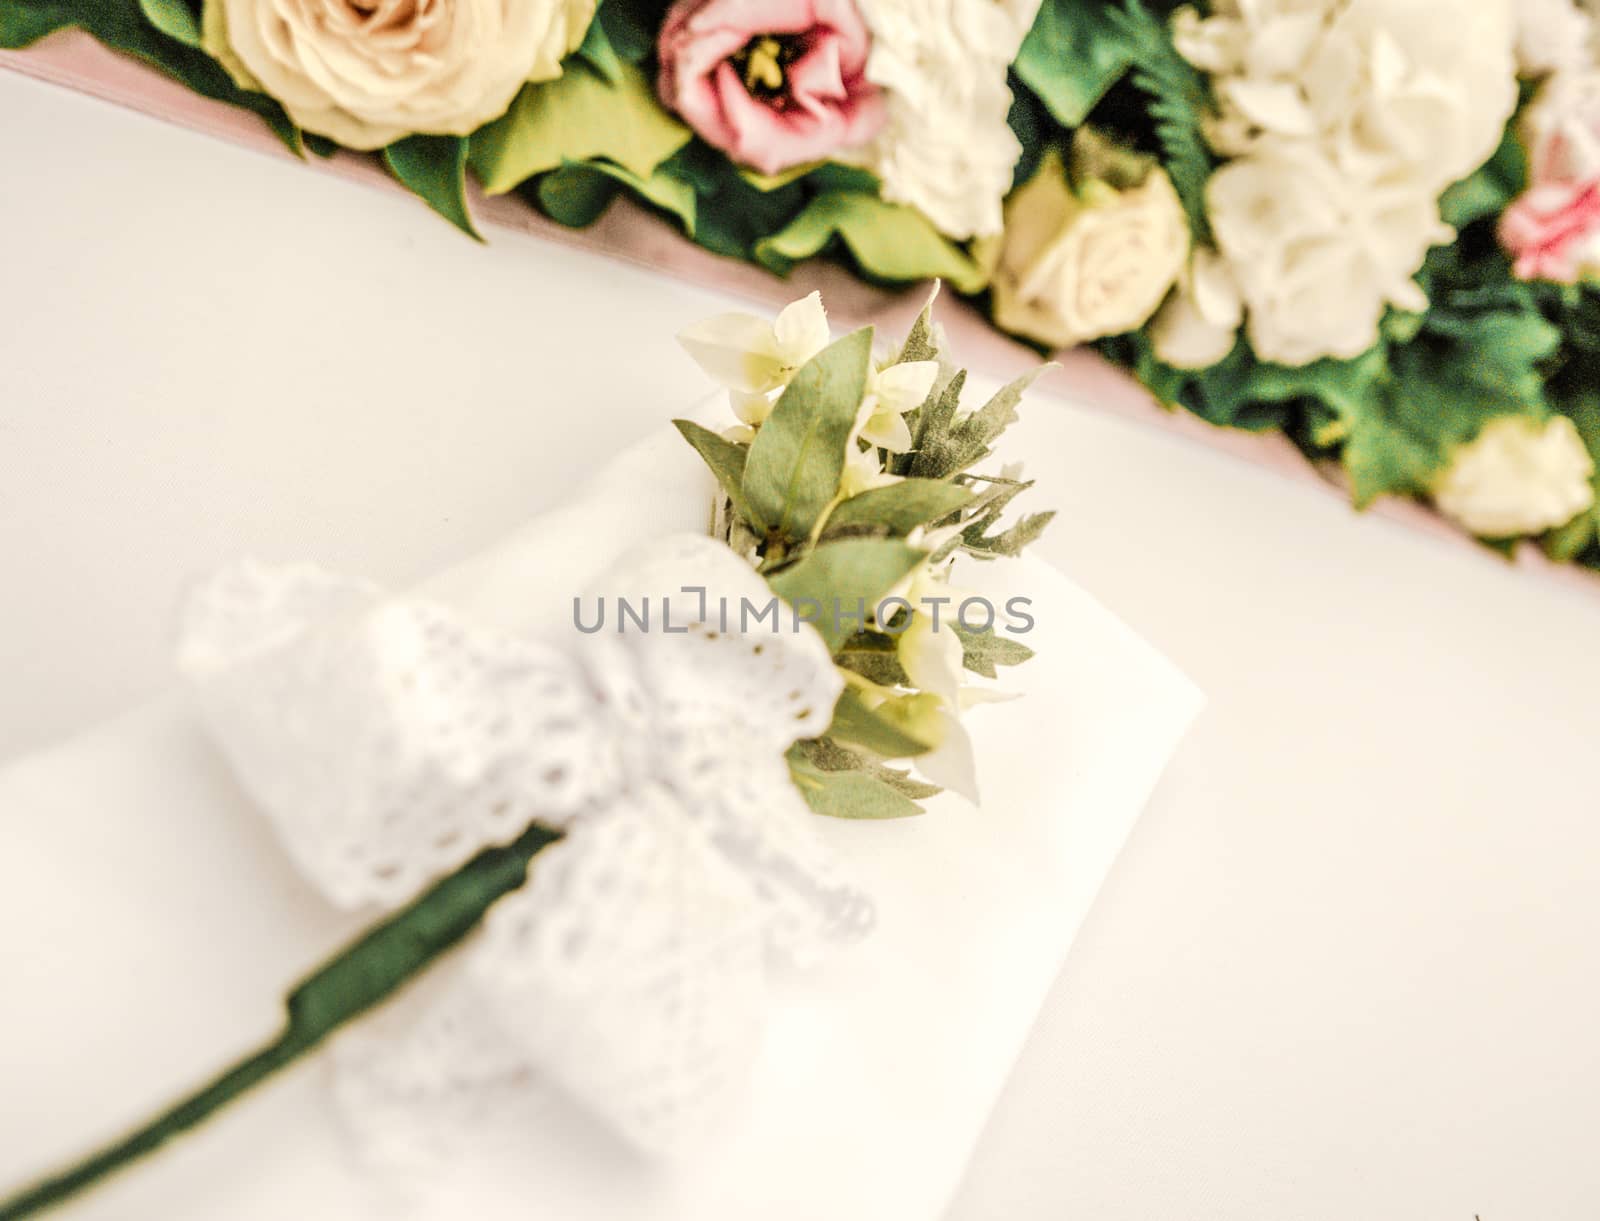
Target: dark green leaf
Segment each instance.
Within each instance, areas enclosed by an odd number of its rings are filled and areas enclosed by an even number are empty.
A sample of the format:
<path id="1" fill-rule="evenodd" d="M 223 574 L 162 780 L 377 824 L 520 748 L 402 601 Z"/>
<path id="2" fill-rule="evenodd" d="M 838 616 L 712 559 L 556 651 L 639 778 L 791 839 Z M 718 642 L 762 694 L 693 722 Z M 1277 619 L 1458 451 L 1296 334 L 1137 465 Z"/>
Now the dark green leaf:
<path id="1" fill-rule="evenodd" d="M 1140 46 L 1112 16 L 1113 8 L 1102 0 L 1045 0 L 1013 64 L 1016 74 L 1043 103 L 1059 124 L 1070 129 L 1080 126 L 1097 103 L 1133 63 Z"/>
<path id="2" fill-rule="evenodd" d="M 473 223 L 467 202 L 465 171 L 469 143 L 465 137 L 436 135 L 413 135 L 389 145 L 383 152 L 384 160 L 395 177 L 439 214 L 474 239 L 482 240 Z"/>

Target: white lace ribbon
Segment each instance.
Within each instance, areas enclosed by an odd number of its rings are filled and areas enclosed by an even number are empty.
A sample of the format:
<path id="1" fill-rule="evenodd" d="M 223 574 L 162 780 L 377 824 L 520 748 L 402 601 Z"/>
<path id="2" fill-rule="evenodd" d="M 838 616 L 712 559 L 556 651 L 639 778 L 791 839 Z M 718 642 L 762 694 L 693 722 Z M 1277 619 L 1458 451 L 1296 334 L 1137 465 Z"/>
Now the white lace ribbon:
<path id="1" fill-rule="evenodd" d="M 693 1141 L 730 1108 L 761 1039 L 766 966 L 772 957 L 805 958 L 868 930 L 871 904 L 835 876 L 782 760 L 790 744 L 826 731 L 841 685 L 825 644 L 812 628 L 739 622 L 741 600 L 764 607 L 771 591 L 737 556 L 709 538 L 674 535 L 624 559 L 585 598 L 652 606 L 650 631 L 606 629 L 552 643 L 482 631 L 442 605 L 385 598 L 376 588 L 311 569 L 239 565 L 212 579 L 190 600 L 180 655 L 210 730 L 299 866 L 335 904 L 397 906 L 489 845 L 507 843 L 533 822 L 563 829 L 565 838 L 535 857 L 526 886 L 496 904 L 443 989 L 383 1032 L 359 1031 L 342 1042 L 339 1092 L 359 1126 L 394 1125 L 397 1116 L 434 1126 L 439 1114 L 491 1114 L 495 1097 L 539 1079 L 555 1082 L 646 1151 L 667 1151 Z"/>

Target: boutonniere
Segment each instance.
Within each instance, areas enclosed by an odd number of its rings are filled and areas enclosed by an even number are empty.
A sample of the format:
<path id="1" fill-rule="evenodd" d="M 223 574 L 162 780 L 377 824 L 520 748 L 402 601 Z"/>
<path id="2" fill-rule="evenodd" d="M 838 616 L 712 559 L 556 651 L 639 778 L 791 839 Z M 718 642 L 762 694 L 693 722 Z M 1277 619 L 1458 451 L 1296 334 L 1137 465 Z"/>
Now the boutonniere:
<path id="1" fill-rule="evenodd" d="M 995 609 L 950 583 L 956 558 L 1013 555 L 1044 527 L 1045 514 L 1002 527 L 1000 513 L 1026 485 L 1016 472 L 973 473 L 1012 418 L 1026 379 L 969 412 L 927 311 L 901 348 L 874 355 L 869 330 L 831 342 L 818 300 L 808 297 L 772 322 L 724 317 L 690 330 L 685 345 L 731 383 L 741 420 L 728 437 L 682 420 L 678 425 L 718 475 L 705 536 L 669 534 L 627 554 L 573 599 L 572 629 L 547 639 L 489 630 L 444 604 L 402 597 L 312 568 L 237 564 L 200 587 L 188 606 L 180 657 L 204 723 L 302 873 L 331 904 L 378 913 L 366 933 L 289 991 L 280 1035 L 122 1140 L 0 1203 L 0 1220 L 16 1221 L 53 1206 L 200 1123 L 440 966 L 432 985 L 332 1045 L 337 1099 L 359 1130 L 496 1110 L 492 1100 L 556 1089 L 652 1156 L 691 1146 L 731 1109 L 761 1039 L 774 964 L 804 965 L 871 932 L 874 904 L 835 867 L 814 831 L 818 814 L 874 818 L 911 814 L 942 785 L 973 794 L 976 770 L 960 718 L 966 707 L 998 693 L 972 679 L 1026 659 L 1023 599 Z"/>

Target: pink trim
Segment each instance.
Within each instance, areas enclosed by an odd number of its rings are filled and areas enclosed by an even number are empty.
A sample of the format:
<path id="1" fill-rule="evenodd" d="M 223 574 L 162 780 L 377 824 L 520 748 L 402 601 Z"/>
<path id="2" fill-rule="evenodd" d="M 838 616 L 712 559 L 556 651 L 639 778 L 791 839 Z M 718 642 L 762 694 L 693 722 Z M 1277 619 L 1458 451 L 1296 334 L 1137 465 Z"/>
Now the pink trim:
<path id="1" fill-rule="evenodd" d="M 888 290 L 864 284 L 839 267 L 818 263 L 801 265 L 788 280 L 697 247 L 629 201 L 621 200 L 590 228 L 577 231 L 557 224 L 511 196 L 485 197 L 474 186 L 472 205 L 478 220 L 707 285 L 765 307 L 776 307 L 816 288 L 824 292 L 831 316 L 846 324 L 876 323 L 891 330 L 908 328 L 926 296 L 924 287 Z M 132 59 L 113 53 L 79 31 L 62 31 L 23 52 L 0 51 L 0 66 L 137 110 L 204 133 L 286 158 L 290 153 L 254 115 L 200 96 Z M 1091 408 L 1159 428 L 1274 471 L 1294 482 L 1348 500 L 1347 484 L 1338 468 L 1321 469 L 1308 463 L 1285 437 L 1217 428 L 1186 412 L 1166 410 L 1132 378 L 1086 349 L 1058 354 L 1059 368 L 1048 371 L 1038 385 Z M 993 376 L 1011 377 L 1038 362 L 1035 352 L 996 331 L 969 305 L 949 298 L 941 314 L 966 363 Z M 1417 502 L 1389 497 L 1369 511 L 1489 556 L 1471 538 Z M 1542 573 L 1595 594 L 1600 592 L 1600 577 L 1586 569 L 1552 563 L 1532 544 L 1520 546 L 1514 566 Z M 343 152 L 330 159 L 307 158 L 312 167 L 394 190 L 401 190 L 370 157 Z"/>

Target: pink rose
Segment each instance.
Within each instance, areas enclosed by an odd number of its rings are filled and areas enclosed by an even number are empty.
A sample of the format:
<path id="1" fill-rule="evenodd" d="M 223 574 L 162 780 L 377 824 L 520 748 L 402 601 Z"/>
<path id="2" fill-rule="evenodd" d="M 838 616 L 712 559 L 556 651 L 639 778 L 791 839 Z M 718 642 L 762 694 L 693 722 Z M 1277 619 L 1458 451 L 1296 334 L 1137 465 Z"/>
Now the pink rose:
<path id="1" fill-rule="evenodd" d="M 864 77 L 871 36 L 852 0 L 678 0 L 668 12 L 658 39 L 660 98 L 709 143 L 725 151 L 734 160 L 766 174 L 827 157 L 836 150 L 865 142 L 877 132 L 886 118 L 882 94 Z"/>
<path id="2" fill-rule="evenodd" d="M 1502 245 L 1513 256 L 1515 276 L 1523 280 L 1541 280 L 1572 284 L 1600 252 L 1600 179 L 1583 183 L 1547 182 L 1533 186 L 1511 205 L 1500 219 L 1499 234 Z"/>

